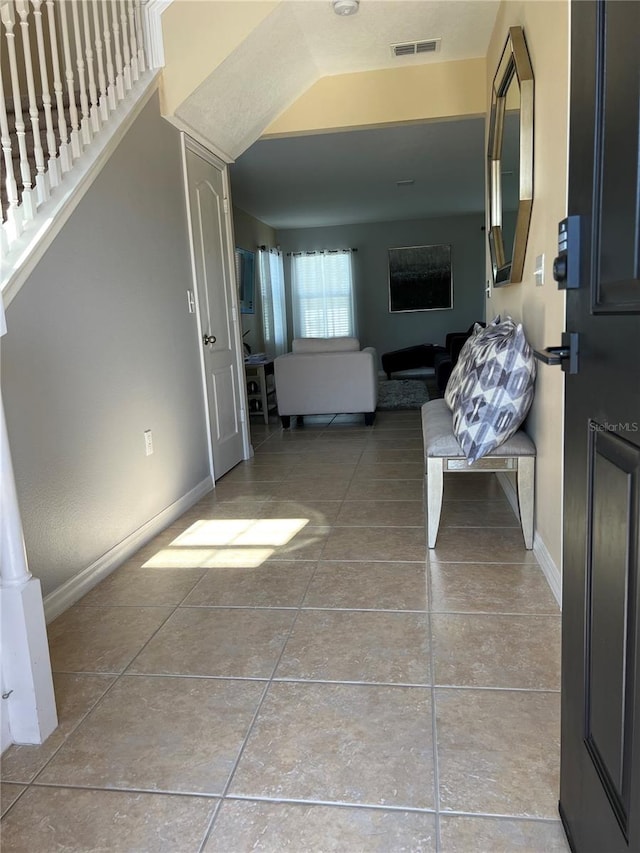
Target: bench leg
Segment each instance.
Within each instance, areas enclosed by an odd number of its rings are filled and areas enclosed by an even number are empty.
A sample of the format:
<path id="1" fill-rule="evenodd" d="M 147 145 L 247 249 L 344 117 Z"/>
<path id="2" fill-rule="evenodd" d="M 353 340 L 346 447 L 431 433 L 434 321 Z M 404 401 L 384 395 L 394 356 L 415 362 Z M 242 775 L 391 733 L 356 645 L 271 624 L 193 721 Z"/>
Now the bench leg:
<path id="1" fill-rule="evenodd" d="M 518 457 L 518 463 L 517 484 L 518 498 L 522 531 L 526 549 L 531 550 L 533 546 L 534 522 L 534 496 L 535 474 L 535 457 Z"/>
<path id="2" fill-rule="evenodd" d="M 427 520 L 427 541 L 429 550 L 435 548 L 442 506 L 443 490 L 443 458 L 428 458 L 425 480 L 426 514 Z"/>

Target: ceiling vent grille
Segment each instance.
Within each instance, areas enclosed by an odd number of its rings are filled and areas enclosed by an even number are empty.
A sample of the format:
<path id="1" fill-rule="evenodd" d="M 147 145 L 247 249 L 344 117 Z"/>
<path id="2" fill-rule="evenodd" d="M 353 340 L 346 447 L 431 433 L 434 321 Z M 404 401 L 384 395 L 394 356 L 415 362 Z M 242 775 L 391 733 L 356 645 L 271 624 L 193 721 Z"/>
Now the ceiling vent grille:
<path id="1" fill-rule="evenodd" d="M 411 42 L 391 44 L 391 49 L 393 56 L 397 57 L 410 56 L 436 52 L 440 50 L 440 45 L 441 39 L 434 39 Z"/>

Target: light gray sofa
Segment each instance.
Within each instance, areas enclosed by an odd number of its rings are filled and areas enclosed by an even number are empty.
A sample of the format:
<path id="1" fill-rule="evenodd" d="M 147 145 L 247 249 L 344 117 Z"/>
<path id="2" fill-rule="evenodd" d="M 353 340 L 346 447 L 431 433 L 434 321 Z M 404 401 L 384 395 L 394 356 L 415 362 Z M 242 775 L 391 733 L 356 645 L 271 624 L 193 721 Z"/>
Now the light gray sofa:
<path id="1" fill-rule="evenodd" d="M 291 416 L 300 417 L 306 415 L 355 413 L 364 413 L 366 425 L 372 425 L 377 403 L 378 378 L 377 373 L 377 352 L 371 347 L 361 349 L 358 338 L 342 337 L 338 338 L 302 338 L 294 339 L 291 352 L 275 358 L 274 371 L 278 411 L 285 429 L 289 427 Z"/>

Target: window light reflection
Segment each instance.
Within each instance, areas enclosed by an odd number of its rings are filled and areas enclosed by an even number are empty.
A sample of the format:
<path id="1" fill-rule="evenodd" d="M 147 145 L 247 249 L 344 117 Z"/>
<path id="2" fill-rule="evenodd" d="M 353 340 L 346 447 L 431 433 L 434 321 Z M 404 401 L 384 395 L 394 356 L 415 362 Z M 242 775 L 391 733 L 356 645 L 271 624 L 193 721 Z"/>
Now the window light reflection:
<path id="1" fill-rule="evenodd" d="M 172 541 L 171 546 L 185 547 L 196 547 L 222 545 L 271 546 L 280 546 L 287 543 L 308 524 L 308 519 L 299 518 L 281 519 L 203 520 L 198 521 Z"/>
<path id="2" fill-rule="evenodd" d="M 170 547 L 159 551 L 142 566 L 146 568 L 182 568 L 199 567 L 203 568 L 222 567 L 239 567 L 254 568 L 258 567 L 275 553 L 273 548 L 214 548 L 206 549 L 174 548 Z"/>

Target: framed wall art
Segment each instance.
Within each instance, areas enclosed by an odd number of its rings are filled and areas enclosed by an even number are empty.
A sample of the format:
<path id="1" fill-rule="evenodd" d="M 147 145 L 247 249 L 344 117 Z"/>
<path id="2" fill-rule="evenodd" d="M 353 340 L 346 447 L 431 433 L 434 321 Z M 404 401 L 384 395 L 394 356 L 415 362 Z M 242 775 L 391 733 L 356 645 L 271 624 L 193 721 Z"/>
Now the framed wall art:
<path id="1" fill-rule="evenodd" d="M 437 245 L 393 248 L 389 249 L 389 309 L 390 313 L 403 312 L 453 309 L 451 247 L 450 243 Z"/>

